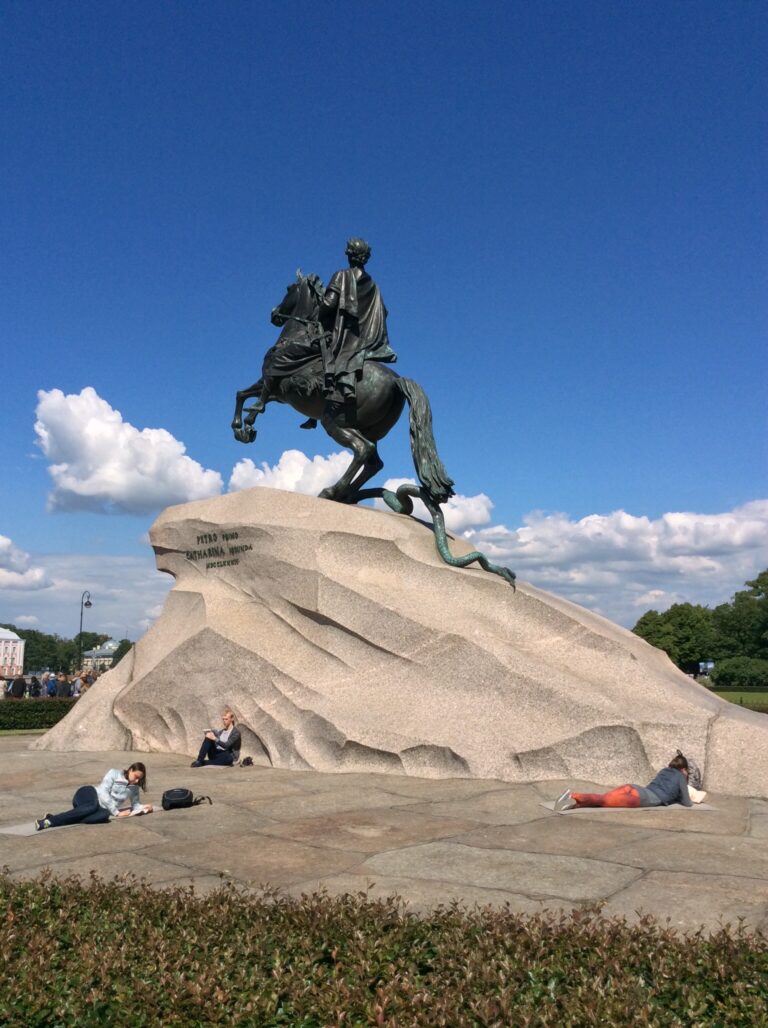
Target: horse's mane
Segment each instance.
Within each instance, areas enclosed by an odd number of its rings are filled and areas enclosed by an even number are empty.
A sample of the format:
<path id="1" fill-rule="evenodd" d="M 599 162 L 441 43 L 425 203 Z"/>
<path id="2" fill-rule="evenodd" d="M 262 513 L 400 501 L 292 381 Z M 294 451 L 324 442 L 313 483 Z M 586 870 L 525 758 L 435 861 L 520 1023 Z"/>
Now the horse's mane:
<path id="1" fill-rule="evenodd" d="M 304 276 L 299 268 L 297 272 L 297 279 L 300 285 L 305 282 L 318 305 L 321 303 L 324 296 L 325 290 L 324 284 L 318 275 L 314 273 Z"/>

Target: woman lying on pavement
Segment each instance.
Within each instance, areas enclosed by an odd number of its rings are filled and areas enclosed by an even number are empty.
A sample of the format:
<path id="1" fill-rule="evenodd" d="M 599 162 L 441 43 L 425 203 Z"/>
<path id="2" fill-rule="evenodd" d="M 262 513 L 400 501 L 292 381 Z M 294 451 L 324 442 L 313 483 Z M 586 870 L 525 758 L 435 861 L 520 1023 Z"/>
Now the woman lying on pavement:
<path id="1" fill-rule="evenodd" d="M 688 788 L 688 762 L 684 756 L 680 755 L 674 757 L 667 767 L 661 770 L 647 787 L 636 785 L 623 785 L 606 793 L 584 793 L 567 790 L 555 801 L 554 810 L 559 812 L 575 808 L 590 807 L 630 808 L 663 806 L 678 803 L 688 807 L 692 806 Z"/>
<path id="2" fill-rule="evenodd" d="M 48 814 L 34 823 L 37 831 L 53 827 L 59 827 L 78 823 L 99 824 L 108 822 L 110 818 L 152 813 L 152 804 L 142 804 L 139 800 L 139 789 L 146 792 L 147 778 L 145 764 L 136 761 L 125 770 L 110 769 L 98 786 L 82 786 L 74 794 L 71 809 L 58 814 Z"/>

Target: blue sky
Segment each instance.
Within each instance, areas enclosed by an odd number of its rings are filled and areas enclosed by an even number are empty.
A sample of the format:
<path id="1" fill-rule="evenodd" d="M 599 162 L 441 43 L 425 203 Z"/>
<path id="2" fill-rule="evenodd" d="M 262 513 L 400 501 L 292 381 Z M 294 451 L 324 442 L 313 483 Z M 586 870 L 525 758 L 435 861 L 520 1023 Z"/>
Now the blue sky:
<path id="1" fill-rule="evenodd" d="M 257 379 L 263 353 L 276 338 L 268 316 L 298 266 L 327 278 L 342 264 L 345 238 L 362 234 L 374 247 L 369 269 L 383 291 L 400 372 L 420 381 L 431 397 L 440 452 L 463 498 L 454 511 L 454 528 L 475 535 L 528 579 L 631 625 L 645 609 L 678 601 L 719 602 L 768 563 L 768 495 L 766 437 L 766 12 L 760 3 L 367 4 L 237 3 L 26 3 L 4 4 L 0 37 L 2 154 L 0 158 L 0 323 L 5 381 L 2 426 L 5 501 L 0 519 L 0 620 L 74 634 L 82 588 L 93 590 L 92 628 L 136 638 L 161 603 L 168 582 L 155 569 L 144 537 L 160 502 L 182 501 L 199 489 L 226 489 L 240 461 L 239 484 L 263 483 L 309 489 L 338 448 L 321 432 L 300 432 L 293 411 L 271 407 L 251 448 L 236 443 L 229 430 L 235 391 Z M 387 478 L 412 475 L 405 423 L 381 447 Z M 134 430 L 163 429 L 185 447 L 193 470 L 167 440 L 138 436 L 148 469 L 134 481 Z"/>

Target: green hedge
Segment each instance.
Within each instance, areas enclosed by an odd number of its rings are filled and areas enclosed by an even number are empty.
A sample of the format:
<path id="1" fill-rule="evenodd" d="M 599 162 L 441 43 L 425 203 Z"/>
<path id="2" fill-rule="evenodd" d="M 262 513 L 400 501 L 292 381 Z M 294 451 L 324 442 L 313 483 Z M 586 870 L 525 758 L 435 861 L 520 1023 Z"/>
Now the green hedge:
<path id="1" fill-rule="evenodd" d="M 710 676 L 717 690 L 733 689 L 742 690 L 768 690 L 768 660 L 739 656 L 718 661 Z"/>
<path id="2" fill-rule="evenodd" d="M 398 899 L 370 900 L 363 894 L 333 898 L 321 893 L 291 900 L 272 892 L 253 894 L 226 887 L 202 897 L 182 887 L 162 891 L 132 880 L 104 882 L 94 876 L 89 884 L 48 878 L 16 882 L 0 874 L 0 1024 L 15 1026 L 177 1026 L 236 1025 L 311 1028 L 329 1025 L 470 1026 L 685 1025 L 767 1025 L 768 938 L 738 928 L 686 937 L 647 919 L 635 925 L 599 918 L 594 911 L 527 917 L 510 912 L 446 907 L 422 918 L 405 911 Z"/>
<path id="3" fill-rule="evenodd" d="M 60 721 L 71 709 L 76 699 L 53 698 L 49 699 L 28 699 L 14 700 L 6 698 L 0 702 L 0 730 L 19 729 L 48 729 Z"/>

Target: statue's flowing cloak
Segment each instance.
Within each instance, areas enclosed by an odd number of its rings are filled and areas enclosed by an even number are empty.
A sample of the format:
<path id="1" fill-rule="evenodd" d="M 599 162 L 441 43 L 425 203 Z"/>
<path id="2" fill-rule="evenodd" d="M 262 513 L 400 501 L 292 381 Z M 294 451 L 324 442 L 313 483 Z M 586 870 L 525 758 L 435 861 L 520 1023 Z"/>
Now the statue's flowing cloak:
<path id="1" fill-rule="evenodd" d="M 291 331 L 281 335 L 276 344 L 266 352 L 262 367 L 262 376 L 274 378 L 294 375 L 301 371 L 308 375 L 313 374 L 320 375 L 322 370 L 321 354 L 319 341 L 315 338 L 309 338 L 305 327 L 291 325 Z"/>
<path id="2" fill-rule="evenodd" d="M 354 373 L 359 379 L 365 360 L 369 359 L 381 362 L 390 363 L 397 360 L 397 356 L 390 346 L 386 324 L 387 312 L 378 287 L 371 277 L 359 269 L 349 268 L 335 273 L 327 287 L 325 303 L 330 307 L 335 307 L 335 321 L 332 331 L 332 338 L 337 341 L 333 355 L 335 374 Z"/>

